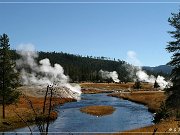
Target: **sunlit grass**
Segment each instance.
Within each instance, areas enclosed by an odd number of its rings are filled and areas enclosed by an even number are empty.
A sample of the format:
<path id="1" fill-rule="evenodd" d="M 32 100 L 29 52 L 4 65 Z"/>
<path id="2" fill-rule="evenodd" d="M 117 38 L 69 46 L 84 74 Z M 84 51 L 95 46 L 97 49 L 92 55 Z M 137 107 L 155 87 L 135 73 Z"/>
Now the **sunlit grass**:
<path id="1" fill-rule="evenodd" d="M 81 112 L 96 116 L 102 116 L 112 114 L 115 110 L 116 109 L 111 106 L 86 106 L 88 107 L 84 107 L 80 109 Z"/>
<path id="2" fill-rule="evenodd" d="M 22 117 L 25 121 L 28 121 L 30 125 L 33 124 L 35 116 L 35 114 L 30 106 L 30 105 L 26 99 L 22 97 L 21 96 L 17 104 L 11 105 L 6 106 L 6 112 L 5 110 L 6 116 L 6 118 L 4 119 L 2 119 L 2 107 L 0 104 L 0 131 L 6 131 L 20 127 L 27 126 L 18 116 L 18 115 Z M 44 98 L 29 97 L 29 99 L 32 103 L 35 110 L 37 114 L 37 115 L 41 115 L 42 113 L 43 108 Z M 67 98 L 53 98 L 52 103 L 52 105 L 53 107 L 57 105 L 63 104 L 67 102 L 71 102 L 76 100 L 68 98 Z M 52 119 L 56 119 L 57 117 L 57 112 L 53 111 L 52 111 L 50 115 L 51 120 Z M 49 103 L 47 101 L 47 105 L 46 103 L 47 107 Z M 48 99 L 46 100 L 49 101 Z M 46 110 L 47 111 L 48 107 Z"/>
<path id="3" fill-rule="evenodd" d="M 134 82 L 129 82 L 127 83 L 83 83 L 79 84 L 82 86 L 80 87 L 87 88 L 95 88 L 107 90 L 112 90 L 127 89 L 132 89 L 134 84 Z M 142 84 L 142 89 L 144 90 L 148 90 L 152 89 L 151 90 L 153 89 L 153 85 L 148 83 L 142 83 L 141 86 Z"/>
<path id="4" fill-rule="evenodd" d="M 166 97 L 167 96 L 163 93 L 165 92 L 151 91 L 137 91 L 135 92 L 123 93 L 119 93 L 109 94 L 109 96 L 111 96 L 125 99 L 135 102 L 143 104 L 148 106 L 149 110 L 153 111 L 157 111 L 159 108 L 162 102 L 165 101 Z"/>

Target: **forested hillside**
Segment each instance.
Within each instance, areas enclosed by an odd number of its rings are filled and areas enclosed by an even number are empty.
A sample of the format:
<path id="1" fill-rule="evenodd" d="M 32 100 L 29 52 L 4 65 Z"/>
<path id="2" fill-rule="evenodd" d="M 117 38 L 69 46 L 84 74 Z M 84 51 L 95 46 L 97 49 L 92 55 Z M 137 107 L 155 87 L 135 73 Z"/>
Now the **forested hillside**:
<path id="1" fill-rule="evenodd" d="M 126 71 L 124 66 L 123 66 L 125 63 L 125 61 L 106 60 L 104 57 L 93 58 L 88 56 L 86 57 L 79 56 L 71 54 L 64 53 L 50 52 L 39 52 L 39 60 L 46 58 L 50 58 L 51 64 L 59 63 L 64 69 L 66 75 L 67 73 L 73 81 L 91 81 L 95 82 L 100 81 L 102 80 L 99 75 L 98 73 L 101 69 L 109 71 L 117 71 L 117 72 L 119 75 L 119 79 L 122 81 L 127 81 L 130 79 L 126 77 L 128 73 Z"/>
<path id="2" fill-rule="evenodd" d="M 133 81 L 132 75 L 130 75 L 133 70 L 133 69 L 132 65 L 129 64 L 122 60 L 117 60 L 104 57 L 96 57 L 88 56 L 84 57 L 79 55 L 70 54 L 61 52 L 39 52 L 39 56 L 37 60 L 38 61 L 42 59 L 47 58 L 50 60 L 52 65 L 53 65 L 56 63 L 60 64 L 64 69 L 65 74 L 70 76 L 72 82 L 76 81 L 80 82 L 83 81 L 100 82 L 104 80 L 100 77 L 99 72 L 102 68 L 102 70 L 111 71 L 115 71 L 118 73 L 119 77 L 120 80 L 124 82 Z M 158 74 L 168 77 L 168 74 L 160 73 L 149 71 L 147 69 L 147 73 L 150 74 L 154 74 L 152 75 L 157 76 Z M 13 50 L 15 57 L 13 58 L 17 59 L 20 57 Z M 105 80 L 108 81 L 112 81 L 110 80 Z"/>
<path id="3" fill-rule="evenodd" d="M 159 73 L 162 72 L 168 74 L 170 74 L 173 68 L 172 66 L 166 65 L 158 65 L 160 66 L 152 67 L 144 66 L 143 69 L 146 70 L 151 71 L 155 73 Z"/>

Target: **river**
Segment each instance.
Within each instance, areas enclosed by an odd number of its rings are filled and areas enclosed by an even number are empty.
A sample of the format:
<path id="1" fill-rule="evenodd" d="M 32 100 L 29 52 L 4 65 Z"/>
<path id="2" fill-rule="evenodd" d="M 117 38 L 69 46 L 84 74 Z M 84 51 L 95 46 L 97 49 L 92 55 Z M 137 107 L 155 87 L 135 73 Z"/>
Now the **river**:
<path id="1" fill-rule="evenodd" d="M 49 128 L 50 133 L 51 132 L 61 132 L 66 133 L 64 132 L 72 133 L 79 132 L 77 133 L 84 132 L 115 132 L 128 130 L 142 127 L 147 126 L 152 124 L 153 114 L 149 112 L 147 107 L 130 101 L 108 96 L 107 95 L 107 94 L 102 93 L 104 94 L 82 94 L 81 98 L 82 98 L 80 101 L 67 103 L 63 105 L 56 108 L 58 111 L 59 115 L 57 119 L 53 122 L 51 124 Z M 90 105 L 108 105 L 113 106 L 116 110 L 110 115 L 102 116 L 100 117 L 94 116 L 80 112 L 80 108 L 85 106 L 89 106 Z M 28 128 L 22 128 L 12 131 L 15 132 L 29 132 Z M 38 131 L 37 128 L 33 128 L 33 131 Z"/>

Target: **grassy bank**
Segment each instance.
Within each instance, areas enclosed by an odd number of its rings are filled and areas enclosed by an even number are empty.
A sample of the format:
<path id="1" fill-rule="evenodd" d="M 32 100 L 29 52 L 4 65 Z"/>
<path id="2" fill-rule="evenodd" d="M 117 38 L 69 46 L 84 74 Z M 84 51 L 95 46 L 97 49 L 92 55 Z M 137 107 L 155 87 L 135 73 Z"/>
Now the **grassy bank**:
<path id="1" fill-rule="evenodd" d="M 178 135 L 180 133 L 180 129 L 178 125 L 180 125 L 180 122 L 178 121 L 173 120 L 175 119 L 170 119 L 165 121 L 163 121 L 158 124 L 153 125 L 145 127 L 143 127 L 141 128 L 128 131 L 117 133 L 117 135 L 123 135 L 136 134 L 140 135 L 144 134 L 142 135 L 146 134 L 153 135 L 154 132 L 154 135 L 156 134 L 161 135 L 170 135 L 168 134 Z"/>
<path id="2" fill-rule="evenodd" d="M 111 96 L 128 100 L 138 103 L 142 104 L 147 105 L 148 109 L 153 112 L 155 112 L 159 109 L 161 102 L 165 100 L 166 98 L 166 94 L 165 96 L 164 92 L 152 91 L 135 91 L 137 92 L 121 93 L 117 93 L 109 94 L 109 96 Z M 132 130 L 123 132 L 118 134 L 124 135 L 133 134 L 153 134 L 154 131 L 156 131 L 156 134 L 162 134 L 173 133 L 175 134 L 180 133 L 180 121 L 176 121 L 175 118 L 169 118 L 171 119 L 164 120 L 157 124 Z"/>
<path id="3" fill-rule="evenodd" d="M 111 106 L 86 106 L 88 107 L 84 107 L 80 109 L 81 112 L 96 116 L 102 116 L 112 114 L 115 110 L 116 109 Z"/>
<path id="4" fill-rule="evenodd" d="M 148 106 L 149 111 L 150 111 L 154 112 L 158 110 L 161 104 L 161 102 L 165 100 L 166 98 L 165 94 L 163 93 L 165 92 L 153 91 L 134 91 L 132 92 L 128 92 L 116 93 L 110 94 L 107 96 L 111 96 L 120 98 L 132 101 L 138 103 L 143 104 Z"/>
<path id="5" fill-rule="evenodd" d="M 80 84 L 82 88 L 95 88 L 107 90 L 120 90 L 124 89 L 128 90 L 126 89 L 131 89 L 133 87 L 134 83 L 132 82 L 127 82 L 129 83 L 124 84 L 126 83 L 82 83 Z M 151 91 L 153 86 L 150 84 L 146 83 L 142 83 L 143 90 L 147 90 L 151 89 Z"/>
<path id="6" fill-rule="evenodd" d="M 134 83 L 119 84 L 111 83 L 110 84 L 104 83 L 84 83 L 80 85 L 87 89 L 92 89 L 92 88 L 96 89 L 96 88 L 104 90 L 114 90 L 118 93 L 113 93 L 108 95 L 111 96 L 128 100 L 138 103 L 146 105 L 151 112 L 156 112 L 159 108 L 161 104 L 161 102 L 165 101 L 166 97 L 165 93 L 161 91 L 157 91 L 157 90 L 152 88 L 153 86 L 146 83 L 142 83 L 143 89 L 137 91 L 137 90 L 132 89 L 132 87 Z M 137 135 L 146 134 L 153 134 L 155 130 L 157 132 L 154 134 L 176 134 L 180 133 L 180 121 L 178 121 L 174 118 L 169 118 L 171 119 L 164 120 L 157 124 L 152 125 L 145 127 L 140 128 L 127 131 L 118 133 L 117 134 L 125 135 L 134 134 L 139 134 Z M 123 90 L 127 91 L 128 92 L 123 92 Z M 119 92 L 117 91 L 120 90 Z"/>
<path id="7" fill-rule="evenodd" d="M 105 93 L 112 93 L 114 91 L 108 90 L 100 90 L 94 89 L 90 88 L 92 89 L 83 89 L 81 90 L 83 94 L 92 94 Z"/>
<path id="8" fill-rule="evenodd" d="M 35 114 L 29 103 L 27 99 L 21 96 L 19 100 L 16 104 L 6 106 L 6 119 L 2 119 L 1 113 L 0 114 L 0 131 L 8 131 L 17 128 L 26 126 L 28 125 L 26 124 L 31 125 L 34 123 Z M 39 98 L 33 97 L 28 97 L 29 99 L 32 103 L 34 109 L 37 114 L 38 115 L 42 113 L 43 104 L 44 100 L 44 98 L 38 97 Z M 64 103 L 69 102 L 75 101 L 74 99 L 66 98 L 53 98 L 52 102 L 53 106 L 64 104 Z M 53 110 L 50 117 L 52 118 L 50 119 L 56 119 L 57 117 L 57 112 L 54 110 Z M 0 112 L 3 112 L 2 111 L 2 106 L 0 106 Z M 22 122 L 24 121 L 22 120 L 26 121 L 28 123 Z M 17 116 L 21 116 L 21 117 L 21 118 Z M 49 101 L 48 98 L 47 101 Z M 23 120 L 22 119 L 20 119 L 23 118 Z M 48 105 L 48 102 L 47 103 Z"/>
<path id="9" fill-rule="evenodd" d="M 132 89 L 132 87 L 134 83 L 120 84 L 113 83 L 107 84 L 109 83 L 83 83 L 80 85 L 84 88 L 82 91 L 83 93 L 88 94 L 94 94 L 99 93 L 110 92 L 113 90 L 117 91 L 117 93 L 109 94 L 109 96 L 111 96 L 128 100 L 146 105 L 147 105 L 150 111 L 157 111 L 162 101 L 166 99 L 164 92 L 157 91 L 153 91 L 156 89 L 152 89 L 152 86 L 148 84 L 143 84 L 143 89 L 139 91 L 135 90 Z M 6 118 L 7 119 L 3 120 L 1 115 L 2 110 L 2 106 L 0 106 L 0 131 L 6 131 L 20 127 L 22 127 L 26 126 L 26 124 L 22 122 L 22 120 L 18 117 L 16 113 L 17 113 L 26 121 L 30 124 L 33 124 L 34 114 L 30 106 L 25 98 L 21 97 L 17 105 L 10 105 L 6 107 Z M 161 132 L 165 133 L 170 132 L 174 132 L 169 129 L 176 130 L 174 129 L 179 130 L 178 125 L 178 121 L 173 120 L 175 119 L 170 119 L 170 120 L 159 122 L 161 123 L 150 126 L 132 130 L 126 132 L 128 132 L 128 133 L 120 133 L 123 134 L 128 134 L 132 131 L 134 135 L 135 133 L 136 132 L 144 132 L 145 135 L 148 132 L 152 134 L 155 128 L 156 130 L 157 128 L 157 132 Z M 97 116 L 101 116 L 106 115 L 113 113 L 114 109 L 110 106 L 104 106 L 106 107 L 100 106 L 91 106 L 82 108 L 81 109 L 82 112 Z M 31 100 L 34 107 L 37 112 L 40 113 L 42 112 L 44 98 L 40 97 L 34 97 L 30 96 L 33 93 L 30 94 L 31 91 L 27 90 L 26 92 L 30 97 L 28 98 Z M 76 100 L 66 98 L 62 99 L 58 98 L 53 98 L 53 106 L 69 102 L 75 101 Z M 54 111 L 51 115 L 52 119 L 54 119 L 57 117 L 57 113 Z M 130 87 L 132 92 L 118 92 L 118 90 L 125 90 L 129 89 Z"/>

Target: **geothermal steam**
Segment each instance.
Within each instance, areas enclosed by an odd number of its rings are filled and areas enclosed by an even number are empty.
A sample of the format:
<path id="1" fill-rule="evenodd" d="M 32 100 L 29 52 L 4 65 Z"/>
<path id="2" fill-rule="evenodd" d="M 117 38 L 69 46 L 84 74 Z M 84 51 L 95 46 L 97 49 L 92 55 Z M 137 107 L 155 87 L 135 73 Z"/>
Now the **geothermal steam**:
<path id="1" fill-rule="evenodd" d="M 21 57 L 20 59 L 16 61 L 17 68 L 20 70 L 21 83 L 24 85 L 42 86 L 46 86 L 52 84 L 56 87 L 65 87 L 69 90 L 80 95 L 81 93 L 81 89 L 79 85 L 76 85 L 72 86 L 69 82 L 69 77 L 64 74 L 64 71 L 62 66 L 58 64 L 54 64 L 54 66 L 51 66 L 50 60 L 47 58 L 40 60 L 38 64 L 35 59 L 39 58 L 38 57 L 38 53 L 36 52 L 34 47 L 30 44 L 25 44 L 27 45 L 20 45 L 17 52 Z"/>
<path id="2" fill-rule="evenodd" d="M 161 89 L 165 89 L 164 88 L 169 86 L 172 85 L 170 81 L 167 82 L 163 76 L 158 75 L 156 79 L 156 77 L 152 75 L 148 75 L 145 71 L 142 70 L 141 66 L 141 62 L 138 60 L 136 52 L 132 51 L 128 51 L 127 55 L 128 57 L 128 62 L 132 63 L 132 64 L 137 66 L 135 67 L 133 67 L 133 72 L 135 68 L 136 72 L 135 74 L 138 80 L 140 81 L 149 82 L 147 83 L 152 83 L 152 84 L 156 81 L 159 85 Z"/>
<path id="3" fill-rule="evenodd" d="M 171 86 L 171 83 L 164 80 L 166 79 L 162 76 L 158 75 L 157 78 L 152 75 L 148 76 L 150 75 L 147 75 L 147 73 L 141 69 L 140 70 L 136 72 L 136 76 L 137 76 L 139 81 L 144 81 L 145 82 L 152 83 L 152 84 L 156 81 L 159 85 L 161 89 L 163 89 L 169 86 L 170 84 Z"/>
<path id="4" fill-rule="evenodd" d="M 116 71 L 111 72 L 105 71 L 103 71 L 102 68 L 99 72 L 100 76 L 104 79 L 108 79 L 112 78 L 114 82 L 118 82 L 121 80 L 118 79 L 118 75 Z"/>

